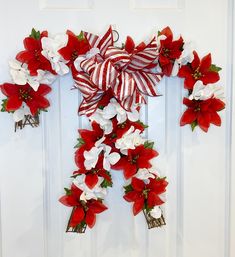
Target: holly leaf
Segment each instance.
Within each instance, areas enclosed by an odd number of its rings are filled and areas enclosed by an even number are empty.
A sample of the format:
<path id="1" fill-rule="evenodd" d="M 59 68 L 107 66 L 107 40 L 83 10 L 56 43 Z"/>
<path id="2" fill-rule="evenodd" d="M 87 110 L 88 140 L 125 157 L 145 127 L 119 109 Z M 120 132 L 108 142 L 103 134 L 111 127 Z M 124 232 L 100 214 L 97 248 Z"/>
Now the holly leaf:
<path id="1" fill-rule="evenodd" d="M 112 181 L 109 181 L 107 180 L 105 178 L 101 184 L 102 189 L 103 188 L 112 187 L 113 184 Z"/>
<path id="2" fill-rule="evenodd" d="M 148 149 L 153 149 L 154 142 L 149 141 L 145 141 L 144 143 L 144 147 Z"/>
<path id="3" fill-rule="evenodd" d="M 67 188 L 64 188 L 65 191 L 67 196 L 70 195 L 71 195 L 71 190 Z"/>
<path id="4" fill-rule="evenodd" d="M 33 27 L 31 32 L 32 33 L 28 36 L 37 40 L 39 40 L 41 35 L 40 32 L 41 31 L 36 31 Z"/>
<path id="5" fill-rule="evenodd" d="M 85 36 L 84 38 L 84 34 L 82 30 L 79 35 L 77 37 L 79 41 L 80 41 L 84 40 Z"/>
<path id="6" fill-rule="evenodd" d="M 133 191 L 133 188 L 131 184 L 130 184 L 126 186 L 124 186 L 125 193 L 127 193 Z"/>
<path id="7" fill-rule="evenodd" d="M 102 189 L 103 188 L 112 187 L 113 183 L 112 181 L 111 174 L 109 171 L 106 171 L 106 175 L 111 179 L 108 180 L 104 178 L 103 182 L 101 184 Z"/>
<path id="8" fill-rule="evenodd" d="M 2 101 L 1 108 L 1 112 L 7 112 L 6 107 L 7 99 L 3 99 Z"/>
<path id="9" fill-rule="evenodd" d="M 149 126 L 144 124 L 142 121 L 139 120 L 137 121 L 136 122 L 141 125 L 144 129 L 149 127 Z"/>
<path id="10" fill-rule="evenodd" d="M 75 148 L 79 148 L 84 144 L 85 144 L 84 140 L 81 138 L 79 138 L 77 139 L 78 143 L 73 147 Z"/>
<path id="11" fill-rule="evenodd" d="M 222 71 L 222 68 L 215 65 L 216 64 L 211 64 L 210 68 L 209 69 L 210 71 L 217 72 L 218 73 L 221 69 Z"/>
<path id="12" fill-rule="evenodd" d="M 193 132 L 194 130 L 198 124 L 197 121 L 195 121 L 191 123 L 191 128 Z"/>

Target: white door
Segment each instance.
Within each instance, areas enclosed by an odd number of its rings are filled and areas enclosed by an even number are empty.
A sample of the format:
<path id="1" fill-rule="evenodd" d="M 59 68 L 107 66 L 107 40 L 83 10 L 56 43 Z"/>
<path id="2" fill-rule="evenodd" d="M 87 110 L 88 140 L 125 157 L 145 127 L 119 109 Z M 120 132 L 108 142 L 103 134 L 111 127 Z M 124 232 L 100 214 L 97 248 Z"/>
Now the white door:
<path id="1" fill-rule="evenodd" d="M 1 218 L 0 257 L 146 257 L 235 257 L 235 223 L 232 219 L 235 215 L 235 199 L 234 162 L 232 158 L 235 152 L 235 131 L 232 116 L 233 83 L 232 68 L 234 53 L 233 0 L 77 0 L 0 0 L 0 29 L 1 33 L 0 48 L 0 83 L 9 81 L 8 60 L 14 58 L 16 53 L 22 49 L 22 40 L 34 27 L 40 30 L 46 29 L 52 33 L 64 32 L 67 28 L 77 33 L 82 29 L 101 35 L 111 23 L 120 34 L 119 44 L 124 41 L 126 36 L 130 35 L 137 41 L 144 40 L 169 24 L 176 36 L 182 34 L 185 39 L 193 41 L 196 48 L 201 56 L 211 52 L 215 63 L 222 67 L 221 78 L 221 85 L 226 86 L 227 108 L 222 114 L 223 124 L 221 128 L 211 127 L 207 134 L 197 129 L 192 133 L 189 126 L 180 128 L 179 119 L 183 111 L 182 98 L 185 93 L 180 79 L 176 78 L 164 79 L 159 86 L 162 97 L 149 99 L 148 104 L 142 111 L 142 120 L 149 125 L 147 137 L 155 142 L 159 153 L 158 162 L 159 168 L 168 178 L 169 183 L 165 208 L 167 226 L 157 229 L 148 230 L 142 213 L 134 218 L 131 212 L 131 205 L 123 200 L 122 187 L 124 180 L 121 172 L 113 171 L 114 185 L 105 201 L 110 209 L 98 216 L 96 226 L 91 230 L 87 229 L 85 234 L 66 234 L 65 229 L 70 210 L 59 203 L 58 199 L 63 193 L 63 188 L 69 185 L 70 181 L 69 177 L 75 166 L 73 159 L 78 127 L 83 128 L 88 126 L 87 118 L 77 117 L 77 108 L 81 98 L 79 92 L 70 90 L 73 83 L 70 76 L 61 77 L 53 84 L 53 91 L 49 97 L 52 104 L 48 113 L 43 114 L 40 127 L 33 129 L 29 127 L 15 133 L 10 115 L 1 112 L 0 119 Z"/>

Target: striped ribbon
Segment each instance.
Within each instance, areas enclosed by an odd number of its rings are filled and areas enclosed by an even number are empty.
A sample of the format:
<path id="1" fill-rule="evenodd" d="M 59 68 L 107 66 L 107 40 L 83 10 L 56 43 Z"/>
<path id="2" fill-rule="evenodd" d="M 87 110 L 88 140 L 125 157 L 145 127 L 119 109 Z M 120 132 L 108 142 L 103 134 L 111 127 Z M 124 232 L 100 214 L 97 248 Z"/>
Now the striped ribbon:
<path id="1" fill-rule="evenodd" d="M 154 69 L 157 65 L 158 54 L 157 49 L 156 39 L 154 38 L 146 45 L 140 49 L 136 48 L 131 55 L 124 50 L 113 46 L 113 36 L 111 26 L 102 38 L 87 32 L 83 32 L 91 47 L 99 48 L 100 52 L 99 57 L 95 56 L 91 58 L 83 60 L 80 65 L 82 70 L 75 78 L 76 86 L 81 92 L 84 98 L 79 108 L 79 114 L 89 116 L 97 109 L 99 101 L 102 99 L 104 92 L 111 88 L 115 96 L 126 110 L 130 111 L 133 105 L 138 104 L 146 103 L 145 96 L 158 96 L 156 86 L 161 79 L 161 74 L 158 74 Z"/>

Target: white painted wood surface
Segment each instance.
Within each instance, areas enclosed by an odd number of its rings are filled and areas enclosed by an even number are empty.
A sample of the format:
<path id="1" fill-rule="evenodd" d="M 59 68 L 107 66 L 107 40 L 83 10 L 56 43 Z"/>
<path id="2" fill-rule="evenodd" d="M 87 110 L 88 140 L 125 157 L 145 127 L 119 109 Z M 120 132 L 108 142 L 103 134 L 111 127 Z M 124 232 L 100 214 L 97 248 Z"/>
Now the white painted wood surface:
<path id="1" fill-rule="evenodd" d="M 14 134 L 11 115 L 0 113 L 0 170 L 1 174 L 0 257 L 160 257 L 235 257 L 235 175 L 235 164 L 233 158 L 235 151 L 235 126 L 233 118 L 235 114 L 234 106 L 235 96 L 233 91 L 234 77 L 234 37 L 233 15 L 234 11 L 233 0 L 166 0 L 118 0 L 23 0 L 19 1 L 9 0 L 0 0 L 0 83 L 9 80 L 7 61 L 22 49 L 22 41 L 32 28 L 47 29 L 52 33 L 63 32 L 68 28 L 78 33 L 82 29 L 98 33 L 103 33 L 110 23 L 114 25 L 120 34 L 120 44 L 129 33 L 138 41 L 145 39 L 168 24 L 178 36 L 181 32 L 185 40 L 192 40 L 201 56 L 211 51 L 215 63 L 222 67 L 221 84 L 225 86 L 227 94 L 227 108 L 223 115 L 223 124 L 221 128 L 211 127 L 208 135 L 198 130 L 192 133 L 189 127 L 179 128 L 179 119 L 184 109 L 181 103 L 184 92 L 181 80 L 176 78 L 164 79 L 159 86 L 162 97 L 149 99 L 148 107 L 143 109 L 143 120 L 149 124 L 148 137 L 155 142 L 160 155 L 158 159 L 159 170 L 168 177 L 169 184 L 165 208 L 167 224 L 164 228 L 148 231 L 142 213 L 134 218 L 131 212 L 131 205 L 122 200 L 122 187 L 124 180 L 121 173 L 113 172 L 114 185 L 105 202 L 110 209 L 99 216 L 95 228 L 87 231 L 85 235 L 64 234 L 64 230 L 71 211 L 58 203 L 58 198 L 63 194 L 63 187 L 70 183 L 69 177 L 75 166 L 73 158 L 78 127 L 88 127 L 87 119 L 77 117 L 77 108 L 81 98 L 78 92 L 69 90 L 73 83 L 70 75 L 59 79 L 53 86 L 53 92 L 49 95 L 52 105 L 48 113 L 43 115 L 40 128 L 35 129 L 27 128 Z"/>

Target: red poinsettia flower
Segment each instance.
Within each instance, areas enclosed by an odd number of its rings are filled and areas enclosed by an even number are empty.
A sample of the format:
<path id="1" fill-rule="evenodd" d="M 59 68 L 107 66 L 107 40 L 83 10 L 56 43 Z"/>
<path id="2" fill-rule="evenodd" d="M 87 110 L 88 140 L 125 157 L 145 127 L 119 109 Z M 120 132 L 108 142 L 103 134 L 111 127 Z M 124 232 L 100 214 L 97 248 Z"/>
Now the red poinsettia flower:
<path id="1" fill-rule="evenodd" d="M 104 132 L 100 127 L 98 123 L 94 122 L 93 121 L 91 125 L 93 130 L 81 129 L 78 130 L 78 131 L 86 146 L 86 149 L 89 150 L 95 145 L 96 141 L 97 141 L 103 137 L 104 133 Z"/>
<path id="2" fill-rule="evenodd" d="M 111 168 L 118 170 L 122 169 L 124 171 L 124 175 L 126 179 L 128 179 L 135 175 L 138 169 L 141 168 L 151 168 L 152 166 L 150 162 L 149 163 L 150 160 L 158 155 L 157 151 L 154 150 L 149 148 L 145 148 L 144 145 L 139 145 L 141 146 L 138 146 L 134 149 L 130 149 L 128 150 L 128 154 L 126 156 L 122 156 L 121 159 Z"/>
<path id="3" fill-rule="evenodd" d="M 191 100 L 184 98 L 183 102 L 188 108 L 181 117 L 180 124 L 182 126 L 189 124 L 199 125 L 199 126 L 203 131 L 207 132 L 210 125 L 211 124 L 215 124 L 213 125 L 220 126 L 221 124 L 221 119 L 217 112 L 220 111 L 225 108 L 225 103 L 219 99 L 213 98 L 208 99 L 203 101 Z"/>
<path id="4" fill-rule="evenodd" d="M 192 90 L 194 85 L 197 80 L 201 80 L 202 81 L 204 85 L 217 82 L 220 78 L 219 73 L 216 71 L 211 70 L 212 61 L 211 58 L 211 54 L 209 54 L 204 57 L 200 60 L 200 59 L 196 51 L 193 52 L 194 58 L 192 62 L 190 64 L 182 66 L 179 71 L 178 76 L 182 78 L 185 78 L 184 82 L 184 86 L 186 89 L 190 89 Z"/>
<path id="5" fill-rule="evenodd" d="M 182 37 L 181 37 L 177 40 L 173 40 L 173 34 L 170 28 L 166 26 L 160 33 L 160 35 L 165 35 L 167 39 L 161 40 L 160 39 L 160 43 L 161 45 L 159 51 L 159 63 L 162 69 L 163 74 L 167 76 L 170 76 L 172 72 L 173 67 L 175 60 L 179 58 L 182 52 L 182 48 L 184 43 Z"/>
<path id="6" fill-rule="evenodd" d="M 28 107 L 29 107 L 32 114 L 32 115 L 36 115 L 39 110 L 41 109 L 45 109 L 50 106 L 49 102 L 44 96 L 49 93 L 51 89 L 48 85 L 42 84 L 39 87 L 37 91 L 34 91 L 30 85 L 29 84 L 23 85 L 12 84 L 8 83 L 3 83 L 5 84 L 1 85 L 1 90 L 4 95 L 8 97 L 7 101 L 6 102 L 6 106 L 5 106 L 7 111 L 14 111 L 20 108 L 21 107 L 23 102 L 25 102 Z"/>
<path id="7" fill-rule="evenodd" d="M 56 74 L 54 70 L 52 69 L 50 61 L 44 56 L 42 54 L 42 49 L 41 38 L 44 37 L 48 37 L 47 32 L 43 31 L 45 32 L 42 32 L 40 38 L 36 39 L 37 38 L 29 37 L 25 38 L 23 43 L 24 43 L 25 50 L 17 54 L 16 59 L 21 62 L 23 63 L 27 63 L 28 67 L 29 72 L 30 70 L 30 75 L 34 76 L 38 75 L 37 70 L 42 69 L 40 70 L 48 71 L 54 74 Z"/>
<path id="8" fill-rule="evenodd" d="M 146 203 L 148 208 L 152 208 L 159 205 L 163 204 L 165 202 L 158 196 L 161 194 L 165 192 L 166 191 L 166 187 L 169 183 L 163 179 L 155 179 L 151 178 L 150 177 L 148 185 L 147 183 L 146 185 L 144 181 L 137 178 L 133 177 L 131 183 L 132 188 L 133 190 L 128 192 L 124 195 L 124 199 L 129 202 L 134 202 L 133 208 L 133 212 L 136 216 L 140 211 L 144 209 Z"/>
<path id="9" fill-rule="evenodd" d="M 103 177 L 105 180 L 111 184 L 112 182 L 111 177 L 107 171 L 103 168 L 103 155 L 100 155 L 97 163 L 96 167 L 91 169 L 92 170 L 79 169 L 79 170 L 74 172 L 73 175 L 82 174 L 86 174 L 85 181 L 86 185 L 91 189 L 95 187 L 95 186 L 98 182 L 99 177 Z"/>
<path id="10" fill-rule="evenodd" d="M 90 46 L 88 42 L 85 38 L 80 38 L 77 36 L 72 32 L 68 30 L 67 29 L 68 41 L 68 42 L 66 46 L 62 48 L 58 51 L 63 57 L 65 60 L 69 61 L 67 65 L 73 68 L 74 66 L 73 64 L 77 57 L 80 55 L 86 54 L 90 49 Z"/>
<path id="11" fill-rule="evenodd" d="M 85 222 L 91 229 L 94 225 L 96 220 L 96 214 L 100 213 L 106 210 L 107 208 L 101 201 L 92 199 L 86 202 L 80 200 L 80 197 L 82 193 L 82 191 L 73 184 L 72 184 L 70 192 L 66 195 L 61 197 L 59 201 L 66 206 L 70 207 L 74 207 L 71 217 L 69 225 L 71 227 L 75 227 L 81 223 L 81 222 L 85 221 Z"/>

